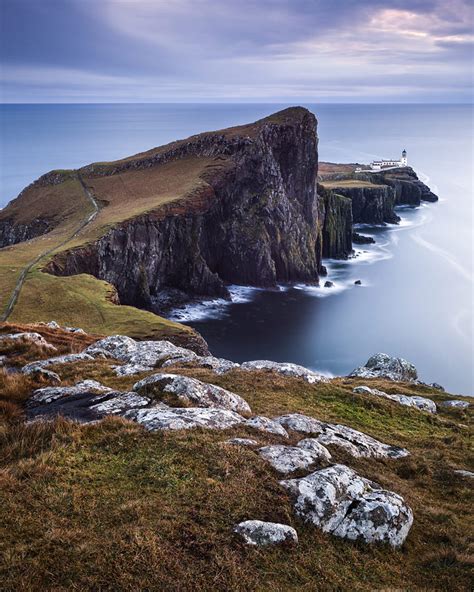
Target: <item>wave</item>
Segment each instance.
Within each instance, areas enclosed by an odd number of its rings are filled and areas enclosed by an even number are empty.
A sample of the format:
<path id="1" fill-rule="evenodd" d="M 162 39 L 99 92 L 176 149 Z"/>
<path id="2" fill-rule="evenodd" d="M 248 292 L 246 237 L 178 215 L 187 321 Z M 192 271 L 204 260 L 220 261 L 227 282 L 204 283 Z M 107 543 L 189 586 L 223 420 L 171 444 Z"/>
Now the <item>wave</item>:
<path id="1" fill-rule="evenodd" d="M 473 278 L 472 273 L 461 264 L 452 254 L 438 246 L 428 241 L 417 234 L 410 236 L 413 240 L 430 251 L 435 253 L 446 260 L 450 265 L 454 269 L 464 278 L 471 283 L 473 282 Z"/>

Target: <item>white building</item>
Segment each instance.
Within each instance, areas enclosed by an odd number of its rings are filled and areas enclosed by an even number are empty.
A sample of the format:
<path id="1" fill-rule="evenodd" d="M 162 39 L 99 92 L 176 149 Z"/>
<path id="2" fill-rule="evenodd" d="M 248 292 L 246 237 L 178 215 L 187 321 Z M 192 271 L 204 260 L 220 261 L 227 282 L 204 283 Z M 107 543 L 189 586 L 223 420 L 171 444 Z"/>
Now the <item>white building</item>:
<path id="1" fill-rule="evenodd" d="M 385 168 L 400 167 L 404 167 L 408 166 L 407 161 L 407 154 L 406 150 L 403 150 L 400 160 L 378 160 L 371 162 L 369 166 L 370 166 L 372 170 L 380 170 Z"/>

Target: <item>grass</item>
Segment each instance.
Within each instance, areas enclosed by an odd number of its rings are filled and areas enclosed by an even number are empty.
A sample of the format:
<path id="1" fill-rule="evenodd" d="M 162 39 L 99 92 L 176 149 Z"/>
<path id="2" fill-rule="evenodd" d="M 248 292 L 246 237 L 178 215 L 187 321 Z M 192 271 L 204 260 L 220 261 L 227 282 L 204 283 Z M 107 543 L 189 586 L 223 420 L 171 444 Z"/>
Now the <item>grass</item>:
<path id="1" fill-rule="evenodd" d="M 250 449 L 222 444 L 230 436 L 251 436 L 263 443 L 279 442 L 277 437 L 237 427 L 224 433 L 199 430 L 165 433 L 149 433 L 132 423 L 113 417 L 94 425 L 82 426 L 59 419 L 54 422 L 25 425 L 21 418 L 21 405 L 33 385 L 30 378 L 3 373 L 2 401 L 11 405 L 0 430 L 1 479 L 3 495 L 0 511 L 4 534 L 2 590 L 169 590 L 174 591 L 325 590 L 470 590 L 472 559 L 468 552 L 472 521 L 472 490 L 468 481 L 454 474 L 452 469 L 473 467 L 469 438 L 472 412 L 442 410 L 437 417 L 367 395 L 353 395 L 352 390 L 359 380 L 340 379 L 316 385 L 263 372 L 252 373 L 236 370 L 220 377 L 205 369 L 185 367 L 171 370 L 220 385 L 243 395 L 255 412 L 271 416 L 296 410 L 324 420 L 350 425 L 388 443 L 408 447 L 412 456 L 395 461 L 354 459 L 333 447 L 333 461 L 346 463 L 365 476 L 403 495 L 413 509 L 416 520 L 404 547 L 398 552 L 386 547 L 349 543 L 301 523 L 295 516 L 287 492 L 278 485 L 278 475 Z M 248 518 L 285 522 L 298 529 L 299 546 L 258 549 L 245 547 L 232 533 L 233 524 Z M 52 367 L 60 373 L 65 385 L 80 379 L 92 378 L 124 391 L 142 376 L 116 377 L 110 359 Z M 388 391 L 427 394 L 439 400 L 449 397 L 428 388 L 373 380 L 369 385 Z"/>
<path id="2" fill-rule="evenodd" d="M 326 189 L 349 188 L 373 188 L 384 187 L 384 185 L 379 185 L 366 181 L 359 180 L 355 179 L 345 179 L 341 180 L 324 180 L 319 183 Z"/>

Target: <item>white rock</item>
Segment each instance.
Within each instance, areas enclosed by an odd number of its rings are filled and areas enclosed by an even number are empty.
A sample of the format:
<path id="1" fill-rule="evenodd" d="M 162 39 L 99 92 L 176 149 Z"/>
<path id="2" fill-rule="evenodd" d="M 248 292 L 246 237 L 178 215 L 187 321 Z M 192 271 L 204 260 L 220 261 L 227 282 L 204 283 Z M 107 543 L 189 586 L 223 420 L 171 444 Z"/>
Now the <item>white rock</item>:
<path id="1" fill-rule="evenodd" d="M 90 410 L 98 414 L 99 415 L 122 414 L 131 409 L 145 407 L 151 403 L 149 398 L 141 396 L 134 392 L 118 392 L 112 397 L 90 406 Z"/>
<path id="2" fill-rule="evenodd" d="M 113 390 L 93 380 L 87 380 L 76 384 L 75 386 L 53 387 L 47 387 L 36 389 L 33 393 L 32 397 L 28 400 L 27 405 L 31 407 L 37 405 L 47 405 L 60 399 L 73 396 L 89 394 L 96 394 L 110 392 Z"/>
<path id="3" fill-rule="evenodd" d="M 391 458 L 395 459 L 402 458 L 409 455 L 408 450 L 398 447 L 385 444 L 361 432 L 339 424 L 326 424 L 324 432 L 317 437 L 318 441 L 325 445 L 334 445 L 342 447 L 355 457 L 378 458 Z"/>
<path id="4" fill-rule="evenodd" d="M 122 366 L 117 366 L 114 368 L 117 375 L 122 376 L 127 375 L 131 375 L 142 372 L 152 370 L 166 361 L 174 358 L 195 356 L 194 352 L 184 348 L 178 347 L 167 341 L 137 341 L 129 337 L 121 335 L 113 335 L 105 338 L 96 342 L 87 348 L 85 352 L 95 357 L 107 356 L 126 363 Z"/>
<path id="5" fill-rule="evenodd" d="M 253 447 L 258 445 L 258 442 L 255 440 L 247 438 L 233 438 L 226 441 L 225 440 L 225 444 L 227 444 L 245 446 Z"/>
<path id="6" fill-rule="evenodd" d="M 449 408 L 453 408 L 464 409 L 469 407 L 469 402 L 461 400 L 449 400 L 441 402 L 441 406 Z"/>
<path id="7" fill-rule="evenodd" d="M 234 532 L 240 535 L 248 545 L 252 545 L 261 546 L 279 544 L 286 542 L 297 543 L 298 539 L 296 530 L 288 525 L 277 523 L 265 522 L 258 520 L 248 520 L 235 525 Z"/>
<path id="8" fill-rule="evenodd" d="M 456 469 L 458 470 L 454 470 L 454 473 L 458 474 L 463 477 L 470 478 L 474 478 L 474 472 L 468 471 L 469 470 Z"/>
<path id="9" fill-rule="evenodd" d="M 185 408 L 165 409 L 155 406 L 150 408 L 129 411 L 125 415 L 126 418 L 132 419 L 143 425 L 147 429 L 151 431 L 162 430 L 176 430 L 198 428 L 198 427 L 210 429 L 226 429 L 245 422 L 244 418 L 235 412 L 223 409 L 207 408 Z"/>
<path id="10" fill-rule="evenodd" d="M 321 374 L 299 365 L 291 363 L 280 363 L 267 360 L 256 360 L 254 361 L 248 361 L 241 364 L 241 369 L 249 371 L 262 370 L 270 372 L 275 372 L 286 376 L 302 378 L 309 383 L 324 382 L 329 382 L 329 379 Z"/>
<path id="11" fill-rule="evenodd" d="M 309 451 L 313 454 L 317 456 L 318 460 L 329 462 L 332 457 L 328 449 L 324 446 L 315 438 L 307 438 L 300 441 L 297 445 L 298 447 Z"/>
<path id="12" fill-rule="evenodd" d="M 297 470 L 306 470 L 320 460 L 318 452 L 298 447 L 281 445 L 272 445 L 263 447 L 258 450 L 259 455 L 267 461 L 278 471 L 284 474 L 295 472 Z"/>
<path id="13" fill-rule="evenodd" d="M 264 432 L 266 432 L 287 438 L 289 437 L 287 431 L 283 428 L 281 424 L 275 421 L 263 416 L 255 416 L 246 421 L 245 425 L 251 428 Z"/>
<path id="14" fill-rule="evenodd" d="M 417 370 L 413 364 L 402 358 L 395 358 L 383 353 L 379 353 L 369 358 L 365 365 L 355 369 L 351 372 L 350 377 L 373 378 L 383 378 L 395 381 L 415 382 L 417 379 Z"/>
<path id="15" fill-rule="evenodd" d="M 238 395 L 220 387 L 212 384 L 205 383 L 189 377 L 173 374 L 155 374 L 145 378 L 133 385 L 133 390 L 141 394 L 150 395 L 162 393 L 170 393 L 174 395 L 185 404 L 202 407 L 210 407 L 226 409 L 243 413 L 248 413 L 251 411 L 250 407 L 244 399 Z"/>
<path id="16" fill-rule="evenodd" d="M 313 524 L 328 533 L 352 540 L 361 540 L 367 543 L 382 542 L 397 548 L 404 543 L 413 522 L 413 513 L 401 496 L 393 492 L 381 489 L 378 485 L 362 477 L 345 465 L 336 465 L 314 472 L 304 478 L 282 481 L 281 484 L 289 490 L 295 498 L 295 511 L 305 521 Z"/>
<path id="17" fill-rule="evenodd" d="M 325 424 L 322 422 L 311 417 L 297 413 L 283 415 L 275 418 L 276 423 L 277 422 L 288 430 L 292 430 L 297 432 L 311 434 L 317 434 L 323 432 Z"/>
<path id="18" fill-rule="evenodd" d="M 218 374 L 223 374 L 241 366 L 239 364 L 222 358 L 218 358 L 211 356 L 199 356 L 191 351 L 188 355 L 170 359 L 164 362 L 162 368 L 180 365 L 185 365 L 191 363 L 196 366 L 209 369 Z"/>
<path id="19" fill-rule="evenodd" d="M 415 395 L 416 396 L 409 396 L 401 394 L 388 394 L 377 389 L 372 389 L 366 386 L 358 386 L 353 389 L 353 392 L 357 394 L 368 394 L 377 396 L 391 400 L 400 404 L 431 413 L 436 413 L 437 410 L 436 405 L 431 399 Z"/>
<path id="20" fill-rule="evenodd" d="M 34 332 L 20 332 L 22 333 L 8 334 L 4 334 L 0 335 L 0 341 L 21 341 L 30 343 L 39 346 L 52 352 L 57 351 L 57 348 L 46 340 L 41 334 Z"/>
<path id="21" fill-rule="evenodd" d="M 84 352 L 79 353 L 69 354 L 51 358 L 45 360 L 41 360 L 35 361 L 25 365 L 22 369 L 23 374 L 32 374 L 38 372 L 38 369 L 42 369 L 46 368 L 51 365 L 71 363 L 74 363 L 82 361 L 90 361 L 94 359 L 92 356 Z"/>

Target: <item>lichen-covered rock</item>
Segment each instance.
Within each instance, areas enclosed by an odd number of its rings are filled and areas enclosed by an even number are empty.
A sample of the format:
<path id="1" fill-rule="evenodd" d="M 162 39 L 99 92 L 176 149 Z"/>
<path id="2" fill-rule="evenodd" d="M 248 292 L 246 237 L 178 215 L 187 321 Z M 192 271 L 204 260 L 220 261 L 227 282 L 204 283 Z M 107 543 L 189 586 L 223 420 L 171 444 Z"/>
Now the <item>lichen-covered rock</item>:
<path id="1" fill-rule="evenodd" d="M 237 445 L 242 446 L 251 447 L 258 446 L 258 442 L 256 440 L 247 438 L 233 438 L 226 441 L 225 440 L 225 444 Z"/>
<path id="2" fill-rule="evenodd" d="M 298 413 L 292 413 L 274 418 L 275 421 L 279 423 L 288 430 L 292 430 L 297 432 L 309 434 L 318 434 L 323 432 L 325 424 L 317 419 Z"/>
<path id="3" fill-rule="evenodd" d="M 47 387 L 36 389 L 31 397 L 27 402 L 27 406 L 47 405 L 62 398 L 85 394 L 98 394 L 112 391 L 112 389 L 104 386 L 98 382 L 93 380 L 87 380 L 78 383 L 74 386 L 54 387 Z"/>
<path id="4" fill-rule="evenodd" d="M 417 370 L 413 364 L 402 358 L 395 358 L 383 353 L 379 353 L 369 358 L 364 366 L 359 367 L 352 371 L 349 377 L 372 378 L 383 378 L 395 381 L 414 382 L 417 380 Z"/>
<path id="5" fill-rule="evenodd" d="M 301 378 L 311 384 L 318 382 L 327 382 L 330 380 L 321 374 L 299 365 L 291 363 L 282 363 L 265 360 L 256 360 L 254 361 L 248 361 L 241 364 L 241 369 L 249 371 L 262 370 L 270 372 L 274 372 L 286 376 Z"/>
<path id="6" fill-rule="evenodd" d="M 134 392 L 117 392 L 111 397 L 90 406 L 91 411 L 98 414 L 98 416 L 115 415 L 121 415 L 130 410 L 131 409 L 147 407 L 151 401 L 148 397 L 141 396 Z"/>
<path id="7" fill-rule="evenodd" d="M 231 410 L 241 413 L 247 413 L 251 412 L 250 407 L 244 399 L 238 395 L 220 387 L 212 384 L 202 382 L 196 379 L 180 375 L 159 373 L 149 376 L 134 384 L 133 390 L 141 394 L 148 395 L 154 395 L 162 393 L 168 393 L 174 395 L 185 404 L 202 407 L 211 407 Z"/>
<path id="8" fill-rule="evenodd" d="M 77 353 L 64 355 L 43 360 L 35 361 L 25 365 L 22 369 L 23 374 L 32 374 L 36 373 L 40 369 L 46 368 L 51 365 L 63 364 L 70 363 L 74 363 L 82 361 L 92 361 L 94 358 L 86 352 Z"/>
<path id="9" fill-rule="evenodd" d="M 388 445 L 377 440 L 368 435 L 349 427 L 337 424 L 325 424 L 323 433 L 317 436 L 317 440 L 324 445 L 333 445 L 341 447 L 355 457 L 378 458 L 390 458 L 395 459 L 402 458 L 409 455 L 408 451 L 402 447 Z"/>
<path id="10" fill-rule="evenodd" d="M 4 334 L 0 335 L 0 341 L 20 341 L 25 342 L 39 346 L 44 349 L 48 350 L 52 352 L 57 351 L 57 348 L 46 340 L 43 336 L 38 333 L 34 332 L 20 332 L 22 333 L 8 334 Z"/>
<path id="11" fill-rule="evenodd" d="M 269 433 L 287 438 L 289 437 L 287 432 L 279 422 L 275 421 L 263 416 L 256 416 L 251 418 L 246 421 L 245 425 L 249 427 L 260 431 Z"/>
<path id="12" fill-rule="evenodd" d="M 149 408 L 129 411 L 124 415 L 129 419 L 134 420 L 150 431 L 165 430 L 176 430 L 197 428 L 216 429 L 226 429 L 245 422 L 244 418 L 235 412 L 224 409 L 208 408 L 174 408 L 164 409 L 157 406 Z"/>
<path id="13" fill-rule="evenodd" d="M 293 473 L 298 470 L 304 470 L 309 468 L 317 462 L 321 460 L 326 460 L 326 456 L 323 452 L 322 456 L 317 450 L 311 450 L 293 446 L 278 445 L 264 446 L 258 450 L 260 456 L 268 462 L 279 472 L 285 474 Z"/>
<path id="14" fill-rule="evenodd" d="M 288 525 L 278 523 L 266 522 L 258 520 L 247 520 L 236 525 L 234 529 L 235 533 L 241 535 L 246 544 L 260 546 L 279 544 L 287 542 L 295 543 L 299 542 L 296 530 Z"/>
<path id="15" fill-rule="evenodd" d="M 95 357 L 109 357 L 124 362 L 124 365 L 115 367 L 116 374 L 120 376 L 131 375 L 142 372 L 152 370 L 159 366 L 164 362 L 171 359 L 185 356 L 192 357 L 196 355 L 190 350 L 176 346 L 167 341 L 137 341 L 129 337 L 122 335 L 113 335 L 96 342 L 87 348 L 86 347 L 85 353 Z"/>
<path id="16" fill-rule="evenodd" d="M 332 457 L 328 449 L 324 446 L 315 438 L 306 438 L 297 443 L 297 447 L 310 451 L 313 454 L 317 456 L 318 460 L 329 462 Z"/>
<path id="17" fill-rule="evenodd" d="M 305 415 L 296 413 L 284 415 L 274 419 L 287 429 L 302 433 L 316 435 L 316 439 L 323 445 L 335 445 L 343 448 L 354 457 L 395 458 L 399 458 L 409 455 L 408 451 L 402 448 L 385 444 L 363 433 L 343 425 L 326 423 Z"/>
<path id="18" fill-rule="evenodd" d="M 353 540 L 361 540 L 367 543 L 387 543 L 394 547 L 400 547 L 405 540 L 413 522 L 413 513 L 402 497 L 395 493 L 384 489 L 359 475 L 347 466 L 339 464 L 314 472 L 304 478 L 281 481 L 281 484 L 291 492 L 295 499 L 295 511 L 303 520 L 312 524 L 333 535 Z"/>
<path id="19" fill-rule="evenodd" d="M 448 400 L 446 401 L 440 402 L 441 406 L 448 408 L 465 409 L 469 407 L 469 402 L 461 400 Z"/>
<path id="20" fill-rule="evenodd" d="M 223 374 L 232 370 L 240 367 L 240 364 L 222 358 L 218 358 L 211 356 L 199 356 L 191 352 L 189 355 L 169 359 L 162 364 L 163 368 L 172 366 L 185 365 L 190 363 L 196 366 L 209 369 L 218 374 Z"/>
<path id="21" fill-rule="evenodd" d="M 413 407 L 417 409 L 431 413 L 436 413 L 437 411 L 436 404 L 432 400 L 425 397 L 415 395 L 413 396 L 409 396 L 401 394 L 388 394 L 377 389 L 372 389 L 366 386 L 358 386 L 353 389 L 353 392 L 357 394 L 369 394 L 385 398 L 406 406 Z"/>

